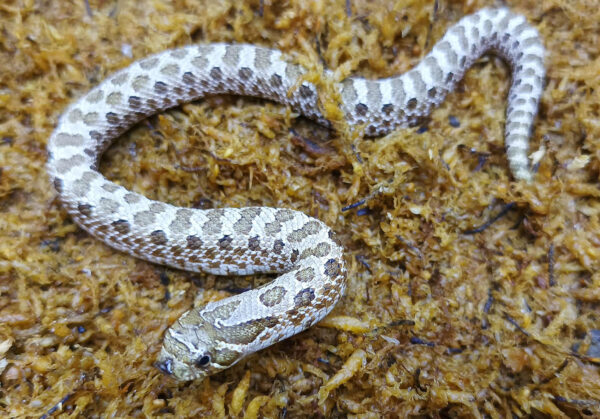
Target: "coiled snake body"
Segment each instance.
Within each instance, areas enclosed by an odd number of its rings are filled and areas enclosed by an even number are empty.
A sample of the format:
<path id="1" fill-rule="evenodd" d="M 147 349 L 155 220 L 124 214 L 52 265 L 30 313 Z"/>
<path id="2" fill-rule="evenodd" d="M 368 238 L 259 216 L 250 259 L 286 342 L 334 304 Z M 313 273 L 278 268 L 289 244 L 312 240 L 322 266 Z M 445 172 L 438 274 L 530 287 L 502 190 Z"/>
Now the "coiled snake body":
<path id="1" fill-rule="evenodd" d="M 282 208 L 254 207 L 204 210 L 181 208 L 147 199 L 108 180 L 97 171 L 98 160 L 110 142 L 138 121 L 161 110 L 211 94 L 228 93 L 263 97 L 288 105 L 311 119 L 327 123 L 318 108 L 316 86 L 298 80 L 306 70 L 288 60 L 277 50 L 252 45 L 206 44 L 165 51 L 134 63 L 113 75 L 71 105 L 62 116 L 48 143 L 48 171 L 65 208 L 80 226 L 110 246 L 146 260 L 183 269 L 223 275 L 242 275 L 260 272 L 283 273 L 265 286 L 187 311 L 166 333 L 158 364 L 162 370 L 181 380 L 200 378 L 231 366 L 245 356 L 310 327 L 329 313 L 344 292 L 346 272 L 342 249 L 333 239 L 332 231 L 323 223 L 302 213 Z M 341 107 L 350 125 L 364 125 L 367 135 L 378 135 L 406 125 L 425 115 L 451 91 L 475 59 L 491 48 L 510 61 L 513 68 L 506 123 L 505 140 L 509 163 L 515 179 L 531 180 L 527 156 L 528 140 L 542 90 L 544 75 L 543 57 L 544 51 L 537 32 L 523 17 L 502 9 L 485 9 L 464 18 L 454 25 L 415 68 L 400 76 L 378 80 L 351 77 L 339 85 L 342 97 Z"/>

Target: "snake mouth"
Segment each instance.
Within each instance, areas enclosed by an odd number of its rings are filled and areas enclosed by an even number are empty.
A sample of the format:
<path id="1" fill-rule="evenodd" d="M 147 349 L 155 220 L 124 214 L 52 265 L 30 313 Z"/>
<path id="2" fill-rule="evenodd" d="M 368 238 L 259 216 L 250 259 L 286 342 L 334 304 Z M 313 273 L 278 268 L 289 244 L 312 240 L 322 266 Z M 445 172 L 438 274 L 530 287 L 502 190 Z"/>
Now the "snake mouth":
<path id="1" fill-rule="evenodd" d="M 163 373 L 167 375 L 172 375 L 173 373 L 173 361 L 171 358 L 167 358 L 167 359 L 163 361 L 157 362 L 154 364 L 156 368 L 160 370 Z"/>

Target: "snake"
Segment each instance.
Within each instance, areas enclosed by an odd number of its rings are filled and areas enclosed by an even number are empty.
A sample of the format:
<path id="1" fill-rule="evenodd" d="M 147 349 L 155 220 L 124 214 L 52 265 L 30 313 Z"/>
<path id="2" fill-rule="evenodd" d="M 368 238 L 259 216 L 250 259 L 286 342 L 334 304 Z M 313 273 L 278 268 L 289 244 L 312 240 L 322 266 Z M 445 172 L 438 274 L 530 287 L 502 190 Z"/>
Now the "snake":
<path id="1" fill-rule="evenodd" d="M 147 261 L 189 271 L 220 275 L 279 274 L 265 285 L 187 311 L 167 329 L 155 366 L 176 380 L 199 380 L 230 367 L 249 355 L 313 326 L 330 312 L 345 292 L 347 272 L 343 249 L 327 224 L 302 212 L 284 208 L 260 207 L 201 209 L 179 207 L 150 199 L 109 180 L 98 171 L 99 159 L 110 144 L 133 125 L 157 112 L 210 95 L 229 94 L 258 97 L 280 103 L 321 124 L 330 124 L 320 109 L 317 87 L 303 77 L 309 71 L 280 50 L 251 44 L 205 43 L 166 50 L 134 62 L 110 76 L 65 108 L 48 140 L 47 170 L 64 208 L 79 226 L 111 247 Z M 515 180 L 530 182 L 533 176 L 527 153 L 545 77 L 544 48 L 537 30 L 522 16 L 504 8 L 486 8 L 466 16 L 450 27 L 424 58 L 410 70 L 398 76 L 373 80 L 356 76 L 334 83 L 340 98 L 338 105 L 348 125 L 368 136 L 380 136 L 411 125 L 428 114 L 454 89 L 466 71 L 483 54 L 492 50 L 511 66 L 512 85 L 509 89 L 504 138 L 508 162 Z"/>

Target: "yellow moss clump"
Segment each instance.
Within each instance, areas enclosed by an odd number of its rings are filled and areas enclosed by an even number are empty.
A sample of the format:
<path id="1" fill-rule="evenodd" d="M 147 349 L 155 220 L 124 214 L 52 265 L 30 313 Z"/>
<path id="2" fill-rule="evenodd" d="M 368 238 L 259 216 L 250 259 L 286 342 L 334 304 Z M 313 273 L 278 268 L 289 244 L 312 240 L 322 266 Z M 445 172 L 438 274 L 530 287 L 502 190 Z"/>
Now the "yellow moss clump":
<path id="1" fill-rule="evenodd" d="M 415 65 L 454 21 L 485 6 L 496 5 L 494 1 L 248 1 L 59 1 L 8 0 L 0 4 L 0 381 L 0 411 L 7 417 L 120 417 L 143 416 L 202 417 L 404 417 L 408 415 L 485 417 L 530 416 L 600 416 L 600 339 L 598 311 L 600 300 L 600 10 L 593 2 L 560 0 L 507 2 L 538 28 L 547 48 L 548 79 L 531 144 L 540 168 L 533 185 L 516 184 L 510 176 L 503 148 L 503 126 L 510 72 L 495 56 L 484 56 L 422 127 L 401 130 L 374 140 L 349 130 L 340 116 L 334 82 L 354 73 L 376 78 L 400 74 Z M 247 42 L 280 48 L 311 69 L 305 77 L 318 86 L 323 109 L 336 122 L 334 131 L 319 127 L 276 103 L 222 95 L 183 106 L 143 121 L 108 150 L 100 168 L 106 176 L 151 198 L 197 208 L 260 205 L 293 208 L 323 220 L 334 229 L 347 252 L 349 274 L 348 291 L 330 317 L 308 331 L 248 358 L 237 366 L 200 383 L 175 383 L 152 367 L 166 328 L 187 309 L 264 283 L 269 277 L 225 278 L 181 272 L 142 262 L 110 249 L 78 228 L 60 205 L 45 173 L 46 141 L 64 107 L 110 74 L 135 60 L 170 47 L 213 41 Z M 324 67 L 333 70 L 332 78 L 322 77 Z"/>

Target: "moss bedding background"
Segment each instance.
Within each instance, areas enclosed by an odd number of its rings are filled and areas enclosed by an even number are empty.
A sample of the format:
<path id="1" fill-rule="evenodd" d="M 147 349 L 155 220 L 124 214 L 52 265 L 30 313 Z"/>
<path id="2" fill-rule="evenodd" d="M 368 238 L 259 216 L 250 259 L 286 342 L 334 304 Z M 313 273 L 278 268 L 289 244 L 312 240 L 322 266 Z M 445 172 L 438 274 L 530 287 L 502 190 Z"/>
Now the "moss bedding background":
<path id="1" fill-rule="evenodd" d="M 223 278 L 181 272 L 143 262 L 112 250 L 76 227 L 61 207 L 45 173 L 46 141 L 60 113 L 68 104 L 117 69 L 151 53 L 186 44 L 215 41 L 248 42 L 280 48 L 313 68 L 312 79 L 327 91 L 328 82 L 319 78 L 322 65 L 335 70 L 339 80 L 352 73 L 376 78 L 402 73 L 419 61 L 452 22 L 494 1 L 439 1 L 387 1 L 207 2 L 185 1 L 53 1 L 11 0 L 0 3 L 0 410 L 7 417 L 72 416 L 96 417 L 125 416 L 368 417 L 418 415 L 490 417 L 599 416 L 600 189 L 599 185 L 600 11 L 593 1 L 508 1 L 508 5 L 538 27 L 548 51 L 548 77 L 531 149 L 545 148 L 534 185 L 513 182 L 503 153 L 503 127 L 510 73 L 500 59 L 488 55 L 477 62 L 459 86 L 420 128 L 405 129 L 375 140 L 360 138 L 342 125 L 330 132 L 304 120 L 276 103 L 220 95 L 146 119 L 107 151 L 101 167 L 106 176 L 154 199 L 197 208 L 260 205 L 294 208 L 319 218 L 333 228 L 348 251 L 349 289 L 332 314 L 318 326 L 251 357 L 226 372 L 199 383 L 175 383 L 152 367 L 165 329 L 186 309 L 264 283 L 269 277 Z M 323 95 L 323 106 L 335 110 L 335 95 Z M 366 199 L 365 204 L 345 211 L 341 208 Z"/>

